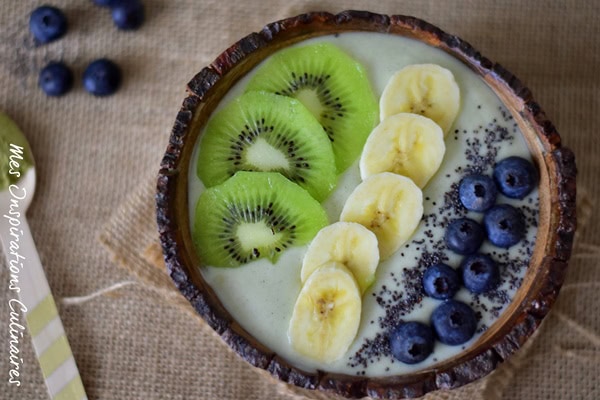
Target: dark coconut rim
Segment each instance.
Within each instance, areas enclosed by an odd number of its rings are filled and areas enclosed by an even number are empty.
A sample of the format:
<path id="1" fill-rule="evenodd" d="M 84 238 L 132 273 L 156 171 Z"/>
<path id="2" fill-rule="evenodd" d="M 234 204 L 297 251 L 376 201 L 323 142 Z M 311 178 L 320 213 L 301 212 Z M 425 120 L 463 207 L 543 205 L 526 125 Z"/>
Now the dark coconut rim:
<path id="1" fill-rule="evenodd" d="M 280 380 L 303 388 L 320 390 L 351 398 L 406 398 L 419 397 L 434 390 L 456 388 L 489 374 L 500 363 L 521 347 L 537 328 L 555 300 L 563 283 L 575 231 L 576 166 L 573 152 L 562 146 L 559 134 L 533 97 L 531 91 L 502 66 L 487 59 L 465 41 L 417 18 L 399 15 L 388 16 L 364 11 L 345 11 L 335 15 L 323 12 L 308 13 L 268 24 L 259 32 L 248 35 L 223 52 L 213 63 L 199 72 L 188 84 L 188 93 L 176 118 L 158 177 L 156 200 L 158 230 L 168 272 L 177 287 L 204 319 L 232 349 L 253 366 L 266 370 Z M 472 69 L 493 89 L 509 110 L 526 138 L 533 157 L 540 171 L 540 217 L 536 247 L 524 280 L 515 297 L 499 319 L 471 347 L 452 358 L 417 372 L 389 377 L 359 377 L 322 371 L 308 372 L 292 366 L 245 331 L 225 309 L 211 288 L 203 280 L 199 271 L 200 263 L 191 239 L 188 209 L 188 175 L 191 155 L 201 129 L 229 87 L 263 59 L 278 49 L 312 37 L 349 31 L 379 32 L 413 38 L 450 54 Z"/>

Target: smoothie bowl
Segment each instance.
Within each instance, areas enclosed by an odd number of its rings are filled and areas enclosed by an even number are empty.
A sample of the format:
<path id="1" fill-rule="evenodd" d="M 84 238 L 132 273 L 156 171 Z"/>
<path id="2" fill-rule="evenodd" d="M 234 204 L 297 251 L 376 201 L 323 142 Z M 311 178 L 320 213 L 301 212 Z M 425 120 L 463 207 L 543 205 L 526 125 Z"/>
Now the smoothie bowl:
<path id="1" fill-rule="evenodd" d="M 559 135 L 526 88 L 511 73 L 481 55 L 467 43 L 417 18 L 348 11 L 339 14 L 309 13 L 273 23 L 235 43 L 188 83 L 188 94 L 178 114 L 158 178 L 157 219 L 166 265 L 173 282 L 215 332 L 246 361 L 284 382 L 321 393 L 350 397 L 396 398 L 417 397 L 431 391 L 458 387 L 484 376 L 523 345 L 548 312 L 563 282 L 575 228 L 575 161 L 571 151 L 561 146 Z"/>

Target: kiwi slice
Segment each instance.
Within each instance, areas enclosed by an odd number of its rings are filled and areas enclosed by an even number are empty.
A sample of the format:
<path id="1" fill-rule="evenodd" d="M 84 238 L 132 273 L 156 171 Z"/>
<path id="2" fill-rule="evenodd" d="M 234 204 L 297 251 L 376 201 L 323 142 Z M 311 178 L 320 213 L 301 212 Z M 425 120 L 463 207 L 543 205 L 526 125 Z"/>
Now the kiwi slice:
<path id="1" fill-rule="evenodd" d="M 341 173 L 354 162 L 360 153 L 369 134 L 378 122 L 379 114 L 378 105 L 365 70 L 361 65 L 337 47 L 328 43 L 319 43 L 313 45 L 284 49 L 274 55 L 260 67 L 247 86 L 246 91 L 263 90 L 298 99 L 306 106 L 322 125 L 332 143 L 336 161 L 337 171 Z"/>
<path id="2" fill-rule="evenodd" d="M 215 186 L 204 191 L 197 202 L 193 234 L 194 242 L 203 264 L 221 267 L 235 267 L 260 258 L 267 258 L 275 263 L 283 251 L 290 246 L 303 245 L 310 241 L 320 229 L 328 224 L 327 216 L 323 208 L 308 192 L 276 172 L 252 172 L 240 171 L 221 185 Z"/>
<path id="3" fill-rule="evenodd" d="M 205 185 L 209 187 L 220 184 L 239 171 L 251 171 L 278 172 L 304 188 L 316 199 L 320 201 L 324 200 L 334 187 L 337 179 L 333 151 L 327 136 L 319 123 L 298 100 L 265 92 L 250 92 L 239 97 L 215 114 L 208 123 L 200 145 L 197 174 Z"/>

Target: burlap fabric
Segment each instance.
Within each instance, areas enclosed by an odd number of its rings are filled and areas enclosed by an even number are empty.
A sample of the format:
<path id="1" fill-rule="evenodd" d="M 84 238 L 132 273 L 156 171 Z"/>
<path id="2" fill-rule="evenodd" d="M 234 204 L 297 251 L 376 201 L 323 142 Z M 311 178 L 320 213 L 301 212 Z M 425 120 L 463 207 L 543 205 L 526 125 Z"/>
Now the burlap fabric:
<path id="1" fill-rule="evenodd" d="M 27 32 L 28 13 L 42 1 L 0 1 L 0 109 L 11 115 L 29 136 L 39 170 L 37 193 L 28 215 L 33 234 L 90 399 L 227 399 L 300 398 L 303 393 L 288 390 L 242 362 L 211 333 L 172 287 L 159 265 L 153 214 L 154 177 L 187 81 L 216 55 L 240 37 L 273 20 L 311 10 L 339 11 L 348 8 L 419 16 L 467 40 L 488 57 L 506 66 L 529 86 L 578 158 L 580 229 L 567 280 L 553 310 L 529 345 L 490 377 L 455 392 L 432 394 L 427 399 L 599 399 L 600 393 L 600 302 L 597 297 L 600 273 L 596 260 L 600 257 L 600 217 L 593 207 L 600 199 L 600 141 L 596 130 L 600 123 L 600 81 L 597 70 L 600 63 L 600 4 L 596 1 L 427 1 L 294 1 L 267 0 L 247 2 L 223 0 L 144 0 L 148 20 L 139 32 L 121 33 L 113 27 L 108 11 L 94 6 L 91 1 L 65 0 L 51 1 L 65 10 L 70 22 L 70 30 L 62 40 L 36 49 Z M 8 386 L 8 272 L 0 267 L 0 399 L 45 399 L 47 392 L 27 335 L 20 346 L 23 358 L 22 387 Z M 81 73 L 90 60 L 105 56 L 115 59 L 124 69 L 124 84 L 117 95 L 99 100 L 81 90 Z M 37 73 L 46 61 L 60 58 L 72 66 L 77 77 L 75 90 L 60 100 L 45 97 L 37 87 Z M 78 298 L 117 283 L 117 288 L 94 298 Z"/>

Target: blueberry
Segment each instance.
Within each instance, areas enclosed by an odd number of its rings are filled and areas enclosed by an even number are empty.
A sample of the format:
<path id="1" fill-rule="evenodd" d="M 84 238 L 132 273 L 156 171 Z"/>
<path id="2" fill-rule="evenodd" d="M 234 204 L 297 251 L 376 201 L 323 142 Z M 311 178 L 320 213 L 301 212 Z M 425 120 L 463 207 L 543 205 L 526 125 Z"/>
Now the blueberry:
<path id="1" fill-rule="evenodd" d="M 66 17 L 61 10 L 55 7 L 45 5 L 37 8 L 31 13 L 29 21 L 29 28 L 38 43 L 43 44 L 48 43 L 61 37 L 67 32 L 67 21 Z"/>
<path id="2" fill-rule="evenodd" d="M 460 267 L 462 272 L 463 284 L 470 292 L 477 294 L 484 293 L 495 288 L 498 284 L 500 280 L 500 276 L 498 267 L 495 261 L 487 255 L 481 254 L 476 254 L 465 257 Z"/>
<path id="3" fill-rule="evenodd" d="M 446 231 L 444 239 L 448 248 L 456 253 L 464 255 L 471 254 L 477 251 L 483 242 L 485 236 L 485 232 L 482 226 L 474 220 L 467 218 L 460 218 L 451 222 Z"/>
<path id="4" fill-rule="evenodd" d="M 434 346 L 434 336 L 431 327 L 422 323 L 413 321 L 402 323 L 390 333 L 389 339 L 392 355 L 401 362 L 408 364 L 413 364 L 418 363 L 424 360 L 432 353 Z"/>
<path id="5" fill-rule="evenodd" d="M 536 185 L 538 180 L 537 171 L 533 165 L 528 161 L 519 157 L 513 156 L 502 160 L 495 165 L 493 175 L 500 191 L 506 196 L 511 198 L 522 199 L 532 191 Z"/>
<path id="6" fill-rule="evenodd" d="M 104 7 L 111 7 L 116 3 L 118 3 L 118 0 L 92 0 L 96 5 Z"/>
<path id="7" fill-rule="evenodd" d="M 453 300 L 447 300 L 438 306 L 433 312 L 431 316 L 431 323 L 438 338 L 441 342 L 450 345 L 458 345 L 466 342 L 472 338 L 476 330 L 477 323 L 475 314 L 471 307 L 464 303 Z"/>
<path id="8" fill-rule="evenodd" d="M 51 62 L 40 71 L 38 83 L 41 89 L 49 96 L 60 96 L 65 94 L 72 88 L 73 82 L 73 73 L 63 62 Z"/>
<path id="9" fill-rule="evenodd" d="M 134 30 L 140 27 L 144 21 L 144 8 L 142 3 L 138 0 L 120 0 L 118 1 L 114 1 L 111 7 L 111 13 L 114 24 L 121 30 Z"/>
<path id="10" fill-rule="evenodd" d="M 473 211 L 481 212 L 485 211 L 494 205 L 497 197 L 497 190 L 496 185 L 490 177 L 484 175 L 477 174 L 473 175 L 469 175 L 461 180 L 459 188 L 459 196 L 462 203 L 468 210 Z"/>
<path id="11" fill-rule="evenodd" d="M 484 217 L 484 225 L 489 241 L 493 244 L 499 247 L 508 248 L 519 242 L 525 236 L 525 219 L 520 210 L 512 206 L 506 204 L 498 205 L 487 211 Z"/>
<path id="12" fill-rule="evenodd" d="M 113 94 L 119 88 L 121 81 L 121 70 L 115 63 L 110 60 L 103 58 L 94 61 L 88 65 L 83 74 L 83 84 L 85 89 L 90 93 L 96 96 L 105 96 Z"/>
<path id="13" fill-rule="evenodd" d="M 445 264 L 441 263 L 439 264 L 435 264 L 428 267 L 423 276 L 422 282 L 425 293 L 432 298 L 443 300 L 448 299 L 453 297 L 460 287 L 460 279 L 456 270 Z"/>

